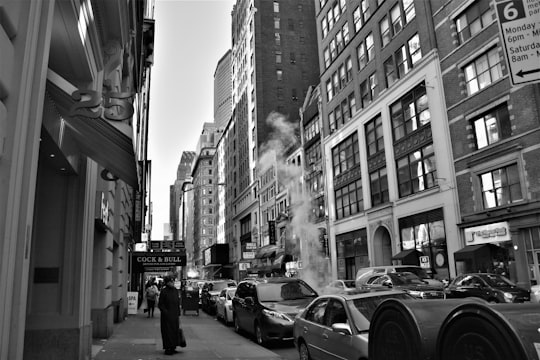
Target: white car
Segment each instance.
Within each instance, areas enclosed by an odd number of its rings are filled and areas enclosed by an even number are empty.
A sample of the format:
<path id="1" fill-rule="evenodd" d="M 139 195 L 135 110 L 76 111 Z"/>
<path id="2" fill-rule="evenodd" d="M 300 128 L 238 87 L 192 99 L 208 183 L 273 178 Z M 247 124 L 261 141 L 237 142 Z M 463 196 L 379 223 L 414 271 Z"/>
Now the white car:
<path id="1" fill-rule="evenodd" d="M 216 317 L 223 320 L 226 325 L 232 323 L 233 319 L 232 300 L 235 295 L 236 291 L 236 287 L 227 287 L 221 291 L 218 298 L 216 302 Z"/>

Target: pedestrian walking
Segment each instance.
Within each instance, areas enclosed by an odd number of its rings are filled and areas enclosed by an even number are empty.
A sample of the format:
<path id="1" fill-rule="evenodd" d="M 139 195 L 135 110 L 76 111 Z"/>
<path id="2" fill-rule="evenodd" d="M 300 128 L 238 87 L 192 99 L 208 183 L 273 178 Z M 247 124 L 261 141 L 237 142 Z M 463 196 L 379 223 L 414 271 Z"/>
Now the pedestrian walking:
<path id="1" fill-rule="evenodd" d="M 175 349 L 179 345 L 179 333 L 180 323 L 179 319 L 180 313 L 180 306 L 179 293 L 174 284 L 174 278 L 170 276 L 166 276 L 164 279 L 164 286 L 159 296 L 158 307 L 161 313 L 160 318 L 160 324 L 163 346 L 166 355 L 171 355 L 177 352 Z"/>
<path id="2" fill-rule="evenodd" d="M 152 281 L 152 282 L 146 289 L 145 294 L 147 305 L 147 310 L 148 316 L 146 317 L 154 317 L 154 311 L 157 299 L 159 294 L 159 290 L 156 284 Z"/>

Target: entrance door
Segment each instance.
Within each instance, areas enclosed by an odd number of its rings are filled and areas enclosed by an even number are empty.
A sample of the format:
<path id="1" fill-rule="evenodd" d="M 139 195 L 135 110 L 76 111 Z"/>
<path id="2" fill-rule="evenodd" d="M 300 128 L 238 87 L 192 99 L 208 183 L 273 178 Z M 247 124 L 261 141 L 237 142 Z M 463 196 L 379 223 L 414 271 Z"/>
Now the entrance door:
<path id="1" fill-rule="evenodd" d="M 530 259 L 529 267 L 530 271 L 531 283 L 533 285 L 540 284 L 540 250 L 535 250 L 537 251 L 533 251 L 533 259 Z"/>

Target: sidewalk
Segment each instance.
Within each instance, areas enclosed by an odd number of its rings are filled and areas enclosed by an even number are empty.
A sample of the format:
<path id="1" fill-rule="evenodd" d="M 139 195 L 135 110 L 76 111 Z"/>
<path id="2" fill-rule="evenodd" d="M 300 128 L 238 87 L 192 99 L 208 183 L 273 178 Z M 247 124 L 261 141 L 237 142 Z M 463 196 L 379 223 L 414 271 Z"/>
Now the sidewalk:
<path id="1" fill-rule="evenodd" d="M 156 307 L 154 318 L 148 318 L 141 308 L 137 315 L 129 315 L 123 322 L 115 324 L 113 335 L 108 339 L 94 339 L 92 347 L 92 360 L 148 360 L 171 359 L 200 359 L 209 360 L 213 359 L 228 360 L 282 360 L 280 356 L 269 350 L 261 347 L 249 339 L 235 333 L 233 329 L 218 321 L 201 311 L 199 317 L 192 311 L 179 318 L 185 333 L 187 344 L 186 348 L 177 347 L 178 353 L 173 355 L 164 355 L 161 338 L 160 329 L 159 311 Z"/>

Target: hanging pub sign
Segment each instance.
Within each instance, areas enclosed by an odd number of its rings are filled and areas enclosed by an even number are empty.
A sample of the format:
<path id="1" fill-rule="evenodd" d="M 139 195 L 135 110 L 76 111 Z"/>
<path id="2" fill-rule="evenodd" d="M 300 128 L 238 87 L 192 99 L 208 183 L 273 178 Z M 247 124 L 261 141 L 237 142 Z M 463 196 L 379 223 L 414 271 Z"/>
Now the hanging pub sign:
<path id="1" fill-rule="evenodd" d="M 178 266 L 186 266 L 186 254 L 185 249 L 180 249 L 176 252 L 154 252 L 132 253 L 132 268 L 134 273 L 151 272 L 166 272 Z"/>

